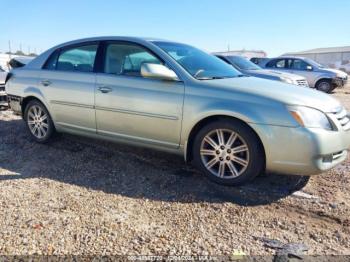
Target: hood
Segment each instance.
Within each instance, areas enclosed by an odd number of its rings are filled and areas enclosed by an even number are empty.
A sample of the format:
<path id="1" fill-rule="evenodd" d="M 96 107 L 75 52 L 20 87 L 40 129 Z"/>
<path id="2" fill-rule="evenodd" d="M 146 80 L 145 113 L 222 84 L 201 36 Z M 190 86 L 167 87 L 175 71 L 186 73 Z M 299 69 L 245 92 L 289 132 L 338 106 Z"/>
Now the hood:
<path id="1" fill-rule="evenodd" d="M 346 73 L 342 71 L 337 69 L 327 68 L 322 68 L 322 70 L 330 71 L 331 72 L 335 73 L 338 77 L 345 78 L 348 76 L 347 73 Z"/>
<path id="2" fill-rule="evenodd" d="M 261 69 L 257 70 L 249 70 L 249 72 L 251 75 L 255 75 L 257 76 L 259 75 L 264 76 L 269 76 L 273 77 L 278 78 L 278 79 L 282 77 L 294 80 L 299 80 L 304 79 L 304 77 L 297 75 L 289 73 L 282 72 L 271 70 L 264 69 Z"/>
<path id="3" fill-rule="evenodd" d="M 7 76 L 7 72 L 0 72 L 0 84 L 5 84 L 6 76 Z"/>
<path id="4" fill-rule="evenodd" d="M 306 106 L 314 108 L 327 113 L 329 112 L 333 112 L 342 105 L 333 97 L 320 91 L 276 81 L 273 81 L 260 78 L 250 77 L 235 77 L 237 78 L 232 78 L 204 81 L 214 88 L 219 88 L 227 90 L 231 90 L 234 92 L 249 94 L 253 96 L 258 96 L 280 102 L 287 105 L 295 105 Z"/>

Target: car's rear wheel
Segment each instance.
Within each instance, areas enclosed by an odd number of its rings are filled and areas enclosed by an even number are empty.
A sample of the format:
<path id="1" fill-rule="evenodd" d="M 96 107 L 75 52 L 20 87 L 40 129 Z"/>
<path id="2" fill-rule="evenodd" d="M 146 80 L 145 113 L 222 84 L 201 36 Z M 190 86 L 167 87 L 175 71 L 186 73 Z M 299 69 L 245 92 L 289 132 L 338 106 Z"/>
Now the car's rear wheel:
<path id="1" fill-rule="evenodd" d="M 231 120 L 219 120 L 209 124 L 200 130 L 195 139 L 193 151 L 194 164 L 210 179 L 216 183 L 228 185 L 239 185 L 249 181 L 261 173 L 264 167 L 265 157 L 261 144 L 256 134 L 247 126 L 239 121 Z"/>
<path id="2" fill-rule="evenodd" d="M 333 89 L 331 80 L 327 79 L 322 79 L 318 81 L 316 85 L 316 89 L 323 92 L 328 93 L 330 93 Z"/>
<path id="3" fill-rule="evenodd" d="M 55 130 L 52 120 L 48 111 L 42 103 L 36 100 L 31 100 L 27 105 L 25 110 L 24 117 L 26 124 L 27 128 L 33 139 L 37 142 L 42 143 L 46 143 L 51 137 Z"/>

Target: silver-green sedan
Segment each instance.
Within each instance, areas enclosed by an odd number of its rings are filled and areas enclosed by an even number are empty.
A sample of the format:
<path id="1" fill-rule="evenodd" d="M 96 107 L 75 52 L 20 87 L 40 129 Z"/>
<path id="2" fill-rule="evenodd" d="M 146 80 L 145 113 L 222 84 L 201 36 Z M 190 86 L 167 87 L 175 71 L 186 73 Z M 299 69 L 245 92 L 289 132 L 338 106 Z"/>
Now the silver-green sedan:
<path id="1" fill-rule="evenodd" d="M 334 167 L 346 159 L 350 141 L 350 122 L 347 111 L 337 100 L 321 92 L 278 82 L 245 76 L 218 58 L 189 45 L 162 40 L 124 37 L 98 37 L 69 42 L 49 49 L 26 66 L 12 71 L 7 80 L 6 87 L 11 108 L 15 111 L 22 114 L 31 137 L 39 143 L 47 142 L 55 132 L 64 132 L 128 143 L 182 154 L 187 161 L 193 162 L 203 174 L 214 181 L 222 184 L 235 185 L 241 184 L 266 171 L 284 174 L 307 175 L 317 174 Z"/>

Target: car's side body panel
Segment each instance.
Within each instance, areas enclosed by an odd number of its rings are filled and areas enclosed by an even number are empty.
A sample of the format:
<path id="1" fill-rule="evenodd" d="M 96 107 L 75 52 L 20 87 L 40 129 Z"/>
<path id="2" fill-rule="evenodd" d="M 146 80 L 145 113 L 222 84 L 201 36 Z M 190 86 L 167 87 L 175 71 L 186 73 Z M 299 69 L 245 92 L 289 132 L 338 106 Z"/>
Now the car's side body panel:
<path id="1" fill-rule="evenodd" d="M 96 132 L 96 126 L 94 105 L 95 101 L 94 95 L 96 75 L 94 73 L 72 72 L 41 70 L 40 77 L 38 84 L 42 90 L 43 96 L 49 105 L 51 115 L 55 122 L 56 127 L 64 126 L 72 128 L 81 129 L 92 132 Z M 42 85 L 47 81 L 51 82 L 48 86 Z"/>
<path id="2" fill-rule="evenodd" d="M 97 87 L 95 93 L 95 101 L 97 133 L 110 136 L 122 136 L 134 140 L 143 140 L 147 143 L 164 144 L 171 147 L 179 147 L 181 129 L 184 94 L 184 82 L 177 82 L 146 79 L 139 77 L 129 77 L 104 74 L 101 73 L 97 75 Z M 103 93 L 97 89 L 101 86 L 110 88 L 111 92 Z"/>

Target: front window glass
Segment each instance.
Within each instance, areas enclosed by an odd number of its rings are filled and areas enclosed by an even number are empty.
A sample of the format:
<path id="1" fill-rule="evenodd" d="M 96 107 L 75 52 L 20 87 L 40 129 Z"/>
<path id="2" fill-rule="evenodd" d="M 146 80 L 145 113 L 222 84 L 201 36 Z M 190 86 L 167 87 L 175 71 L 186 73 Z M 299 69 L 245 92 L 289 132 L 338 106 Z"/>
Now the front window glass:
<path id="1" fill-rule="evenodd" d="M 314 67 L 319 68 L 325 68 L 325 66 L 311 59 L 305 58 L 305 61 Z"/>
<path id="2" fill-rule="evenodd" d="M 238 67 L 239 69 L 244 70 L 257 70 L 261 69 L 261 68 L 252 62 L 248 60 L 243 57 L 237 56 L 228 56 L 227 59 L 232 63 Z"/>
<path id="3" fill-rule="evenodd" d="M 285 66 L 285 59 L 281 59 L 277 60 L 274 60 L 269 62 L 266 66 L 266 67 L 273 68 L 285 68 L 286 64 Z"/>
<path id="4" fill-rule="evenodd" d="M 91 72 L 93 71 L 94 63 L 96 55 L 98 44 L 90 45 L 81 46 L 69 49 L 63 50 L 60 54 L 57 61 L 56 70 L 68 71 Z"/>
<path id="5" fill-rule="evenodd" d="M 135 76 L 141 76 L 141 67 L 143 63 L 163 64 L 160 60 L 144 48 L 140 46 L 132 44 L 121 44 L 110 44 L 107 46 L 105 63 L 104 72 L 110 74 L 122 75 Z"/>
<path id="6" fill-rule="evenodd" d="M 302 60 L 298 59 L 294 59 L 292 67 L 292 69 L 297 70 L 307 70 L 307 67 L 310 65 Z"/>
<path id="7" fill-rule="evenodd" d="M 229 78 L 236 77 L 241 75 L 241 73 L 225 62 L 218 58 L 205 52 L 191 46 L 183 44 L 167 42 L 160 42 L 156 41 L 153 43 L 163 50 L 179 63 L 180 65 L 196 79 L 203 80 L 225 78 Z"/>

